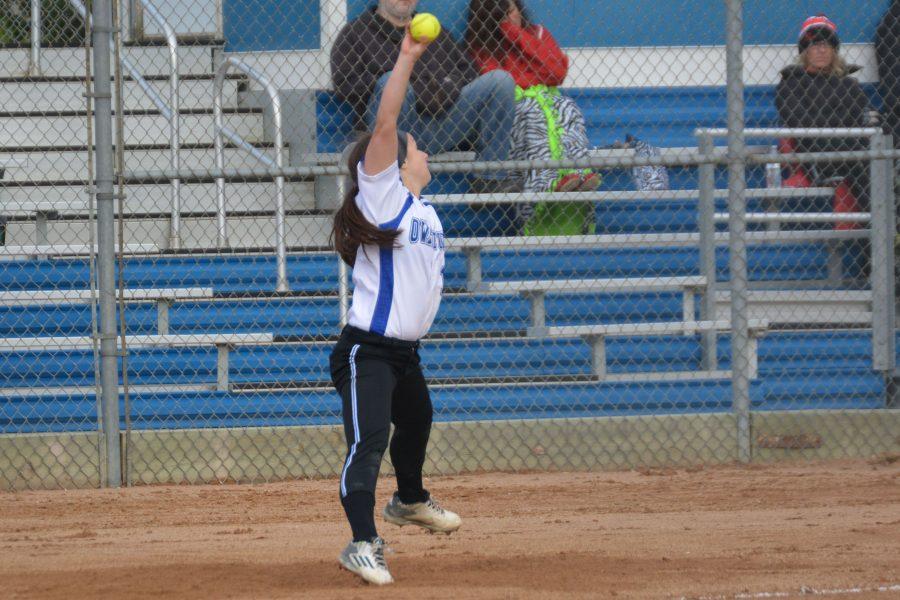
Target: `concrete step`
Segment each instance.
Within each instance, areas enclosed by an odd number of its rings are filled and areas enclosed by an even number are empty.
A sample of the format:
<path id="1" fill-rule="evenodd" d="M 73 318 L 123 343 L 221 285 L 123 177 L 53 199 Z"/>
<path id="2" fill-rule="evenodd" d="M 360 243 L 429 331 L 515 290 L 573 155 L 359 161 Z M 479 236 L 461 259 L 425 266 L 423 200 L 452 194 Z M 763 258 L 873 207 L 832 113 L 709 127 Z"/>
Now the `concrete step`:
<path id="1" fill-rule="evenodd" d="M 17 153 L 7 156 L 16 160 L 21 166 L 7 168 L 1 184 L 5 186 L 13 185 L 0 193 L 0 198 L 16 197 L 16 182 L 44 182 L 81 181 L 87 177 L 88 157 L 86 147 L 69 150 L 54 150 Z M 130 170 L 143 170 L 164 169 L 170 167 L 170 150 L 166 144 L 149 148 L 126 148 L 125 159 L 126 168 Z M 183 168 L 213 168 L 215 164 L 215 153 L 213 147 L 206 145 L 181 147 L 180 161 Z M 224 150 L 226 168 L 255 168 L 263 166 L 257 159 L 244 150 L 231 147 Z M 262 144 L 258 147 L 274 158 L 274 152 L 272 144 Z M 19 198 L 34 198 L 32 192 L 24 192 Z M 4 205 L 9 205 L 7 200 L 3 200 Z"/>
<path id="2" fill-rule="evenodd" d="M 56 210 L 62 215 L 86 215 L 88 202 L 84 183 L 73 183 L 66 185 L 15 187 L 0 188 L 0 214 L 14 217 L 31 218 L 36 210 Z M 275 183 L 225 183 L 226 205 L 228 212 L 274 212 L 275 200 Z M 168 183 L 126 186 L 125 214 L 151 215 L 155 214 L 168 215 L 171 211 L 171 187 Z M 216 213 L 216 190 L 215 183 L 181 184 L 181 211 L 183 213 Z M 314 209 L 313 182 L 285 183 L 285 207 L 287 211 L 307 210 Z M 17 224 L 9 224 L 14 230 Z"/>
<path id="3" fill-rule="evenodd" d="M 330 215 L 314 214 L 288 216 L 285 222 L 286 244 L 290 246 L 327 246 L 332 220 Z M 275 224 L 273 215 L 229 218 L 230 241 L 232 245 L 244 247 L 273 247 L 275 238 Z M 124 224 L 126 243 L 152 244 L 163 249 L 168 247 L 169 218 L 154 217 L 154 218 L 127 219 Z M 217 230 L 215 217 L 183 217 L 181 223 L 182 249 L 212 249 L 216 248 Z M 90 240 L 89 221 L 79 220 L 48 221 L 47 226 L 47 243 L 54 245 L 88 244 Z M 13 246 L 33 244 L 36 237 L 35 222 L 13 222 L 7 225 L 6 244 Z"/>
<path id="4" fill-rule="evenodd" d="M 83 81 L 70 78 L 42 78 L 38 79 L 19 78 L 0 80 L 0 107 L 13 108 L 17 111 L 32 112 L 83 111 L 86 109 L 85 88 Z M 179 95 L 180 109 L 211 109 L 213 105 L 213 75 L 184 77 L 179 83 Z M 123 83 L 125 110 L 153 110 L 157 108 L 153 101 L 134 80 L 129 79 Z M 237 106 L 237 89 L 240 78 L 230 78 L 224 82 L 223 92 L 226 106 Z M 147 80 L 168 106 L 170 93 L 168 77 Z M 115 96 L 115 85 L 112 90 Z M 117 103 L 114 97 L 113 106 Z"/>
<path id="5" fill-rule="evenodd" d="M 41 60 L 42 76 L 82 76 L 85 72 L 85 49 L 78 47 L 71 48 L 41 48 Z M 142 76 L 169 75 L 169 61 L 168 48 L 162 44 L 151 46 L 124 46 L 123 55 L 135 66 Z M 181 45 L 178 52 L 180 74 L 187 74 L 203 75 L 214 71 L 214 52 L 221 46 L 211 45 Z M 27 74 L 30 54 L 30 48 L 0 48 L 0 77 L 16 77 Z"/>
<path id="6" fill-rule="evenodd" d="M 30 146 L 43 145 L 50 147 L 58 147 L 84 143 L 87 138 L 87 121 L 89 117 L 84 111 L 73 113 L 66 112 L 55 115 L 19 115 L 15 113 L 0 114 L 0 152 L 14 152 L 18 144 L 26 143 Z M 146 113 L 131 112 L 125 115 L 125 144 L 163 144 L 169 142 L 169 121 L 155 111 Z M 213 143 L 213 116 L 210 110 L 201 112 L 182 112 L 180 120 L 180 135 L 182 143 Z M 225 124 L 250 143 L 263 141 L 263 117 L 261 112 L 254 109 L 228 109 L 225 118 Z"/>

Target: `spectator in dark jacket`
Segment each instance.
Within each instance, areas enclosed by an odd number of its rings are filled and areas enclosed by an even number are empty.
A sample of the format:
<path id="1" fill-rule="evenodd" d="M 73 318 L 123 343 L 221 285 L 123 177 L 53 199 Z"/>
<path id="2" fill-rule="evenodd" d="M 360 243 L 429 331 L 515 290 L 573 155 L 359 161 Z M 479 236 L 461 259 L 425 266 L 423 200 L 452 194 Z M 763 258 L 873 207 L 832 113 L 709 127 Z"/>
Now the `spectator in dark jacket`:
<path id="1" fill-rule="evenodd" d="M 875 46 L 880 84 L 879 88 L 883 102 L 885 122 L 888 132 L 892 134 L 895 147 L 900 148 L 900 0 L 894 0 L 882 19 L 876 31 Z"/>
<path id="2" fill-rule="evenodd" d="M 515 82 L 506 71 L 496 71 L 479 76 L 468 54 L 448 32 L 443 32 L 430 45 L 413 70 L 411 84 L 400 116 L 399 127 L 414 134 L 421 149 L 431 154 L 457 149 L 462 143 L 473 143 L 477 160 L 504 160 L 508 158 L 515 110 Z M 332 80 L 336 94 L 354 107 L 358 129 L 372 128 L 380 97 L 399 51 L 405 30 L 414 13 L 418 0 L 380 0 L 377 5 L 346 25 L 340 33 L 331 52 Z M 522 191 L 522 180 L 499 173 L 483 173 L 472 182 L 472 192 Z"/>
<path id="3" fill-rule="evenodd" d="M 856 79 L 850 76 L 861 67 L 845 64 L 839 53 L 840 42 L 835 24 L 823 15 L 808 18 L 802 26 L 798 43 L 799 63 L 783 68 L 776 92 L 776 105 L 783 124 L 788 127 L 824 128 L 829 127 L 865 127 L 868 123 L 870 107 L 867 96 Z M 799 138 L 796 143 L 797 152 L 822 152 L 866 149 L 866 141 L 858 138 Z M 846 175 L 847 164 L 828 163 L 820 168 L 819 179 Z"/>
<path id="4" fill-rule="evenodd" d="M 835 24 L 822 14 L 806 20 L 802 26 L 798 43 L 799 63 L 785 68 L 781 73 L 782 78 L 777 87 L 775 101 L 782 123 L 788 127 L 829 128 L 864 127 L 868 124 L 870 108 L 867 96 L 856 79 L 849 75 L 859 70 L 858 66 L 845 64 L 839 53 L 840 42 Z M 848 180 L 857 200 L 863 203 L 867 195 L 868 180 L 865 163 L 857 161 L 822 163 L 803 165 L 810 183 L 821 185 L 839 179 Z M 795 148 L 799 152 L 825 152 L 867 150 L 867 140 L 858 138 L 797 138 Z"/>
<path id="5" fill-rule="evenodd" d="M 782 123 L 788 127 L 815 128 L 833 128 L 864 127 L 868 125 L 870 108 L 867 96 L 856 79 L 849 75 L 860 68 L 846 65 L 839 53 L 840 44 L 836 25 L 823 14 L 806 19 L 802 26 L 798 41 L 799 63 L 785 68 L 781 73 L 782 78 L 777 87 L 775 101 Z M 834 162 L 805 164 L 784 183 L 788 187 L 802 187 L 808 185 L 831 185 L 835 187 L 834 212 L 848 212 L 869 211 L 869 190 L 868 163 L 861 161 L 836 161 Z M 827 138 L 798 138 L 793 143 L 793 150 L 806 153 L 866 150 L 868 146 L 867 139 L 841 137 Z M 848 244 L 843 257 L 847 267 L 863 266 L 857 273 L 864 276 L 869 267 L 864 245 L 853 242 Z M 857 222 L 836 222 L 835 229 L 853 229 L 858 227 Z"/>

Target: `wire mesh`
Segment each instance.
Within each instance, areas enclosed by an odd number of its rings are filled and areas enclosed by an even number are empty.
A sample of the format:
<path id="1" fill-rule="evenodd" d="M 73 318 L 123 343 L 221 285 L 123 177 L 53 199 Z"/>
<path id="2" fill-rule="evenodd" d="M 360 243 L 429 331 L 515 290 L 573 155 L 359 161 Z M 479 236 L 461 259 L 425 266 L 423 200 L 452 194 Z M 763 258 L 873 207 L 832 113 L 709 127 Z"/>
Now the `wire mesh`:
<path id="1" fill-rule="evenodd" d="M 890 61 L 900 52 L 889 45 L 899 26 L 881 0 L 866 0 L 869 12 L 836 6 L 827 21 L 809 17 L 805 3 L 779 8 L 780 22 L 772 27 L 767 0 L 746 1 L 733 43 L 744 67 L 726 62 L 726 3 L 511 0 L 422 1 L 134 0 L 116 6 L 120 52 L 113 90 L 114 138 L 124 190 L 117 212 L 120 354 L 118 370 L 123 477 L 127 483 L 249 481 L 337 474 L 345 453 L 339 398 L 332 388 L 327 358 L 345 321 L 353 284 L 329 244 L 333 212 L 342 200 L 341 153 L 371 122 L 407 20 L 415 11 L 436 14 L 443 30 L 417 66 L 399 123 L 430 156 L 434 178 L 423 194 L 441 218 L 446 256 L 442 305 L 420 351 L 436 411 L 427 468 L 433 474 L 486 469 L 575 469 L 844 456 L 898 451 L 894 374 L 894 184 L 891 157 L 821 162 L 808 155 L 884 148 L 894 124 Z M 1 487 L 102 486 L 106 457 L 98 387 L 96 253 L 86 63 L 84 8 L 69 0 L 39 1 L 41 28 L 34 27 L 32 1 L 16 0 L 0 8 L 0 127 L 5 243 L 0 267 Z M 742 439 L 733 383 L 735 342 L 744 355 L 749 414 Z M 728 119 L 729 80 L 742 100 L 741 126 Z M 747 270 L 747 292 L 732 289 L 735 266 Z M 732 262 L 735 229 L 747 251 L 744 262 Z M 743 130 L 747 155 L 727 148 Z M 853 135 L 816 129 L 857 127 Z"/>

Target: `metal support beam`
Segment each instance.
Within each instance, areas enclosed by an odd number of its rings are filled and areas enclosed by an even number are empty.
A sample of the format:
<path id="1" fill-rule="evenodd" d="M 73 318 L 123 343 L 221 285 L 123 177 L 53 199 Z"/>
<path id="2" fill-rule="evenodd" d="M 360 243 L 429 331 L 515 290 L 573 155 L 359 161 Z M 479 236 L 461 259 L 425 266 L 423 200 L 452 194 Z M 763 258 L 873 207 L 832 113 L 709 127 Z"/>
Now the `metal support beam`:
<path id="1" fill-rule="evenodd" d="M 726 0 L 726 68 L 727 114 L 729 206 L 729 268 L 732 308 L 731 324 L 732 328 L 732 381 L 733 409 L 737 418 L 737 436 L 738 458 L 741 462 L 748 462 L 751 458 L 750 404 L 749 387 L 752 374 L 751 351 L 748 328 L 746 221 L 746 200 L 744 114 L 743 49 L 743 0 Z"/>
<path id="2" fill-rule="evenodd" d="M 894 244 L 895 230 L 895 218 L 893 197 L 892 172 L 890 160 L 872 160 L 870 167 L 872 224 L 871 229 L 871 272 L 870 276 L 873 301 L 873 368 L 892 377 L 896 365 L 895 354 Z M 885 137 L 880 134 L 869 139 L 873 150 L 882 150 L 885 146 Z"/>
<path id="3" fill-rule="evenodd" d="M 700 316 L 702 320 L 713 321 L 717 320 L 715 296 L 716 273 L 715 208 L 715 164 L 700 164 L 699 169 L 699 221 L 698 226 L 700 243 L 699 250 L 700 272 L 706 279 Z M 702 335 L 701 368 L 712 371 L 717 369 L 716 335 L 714 331 L 704 331 Z M 701 133 L 698 142 L 699 153 L 712 154 L 714 149 L 712 137 Z"/>
<path id="4" fill-rule="evenodd" d="M 115 228 L 113 144 L 110 69 L 111 15 L 110 0 L 94 0 L 92 7 L 93 77 L 96 153 L 96 188 L 98 259 L 98 286 L 100 314 L 101 396 L 102 429 L 104 434 L 106 471 L 104 481 L 106 487 L 121 487 L 121 460 L 118 385 L 118 366 L 115 259 Z"/>

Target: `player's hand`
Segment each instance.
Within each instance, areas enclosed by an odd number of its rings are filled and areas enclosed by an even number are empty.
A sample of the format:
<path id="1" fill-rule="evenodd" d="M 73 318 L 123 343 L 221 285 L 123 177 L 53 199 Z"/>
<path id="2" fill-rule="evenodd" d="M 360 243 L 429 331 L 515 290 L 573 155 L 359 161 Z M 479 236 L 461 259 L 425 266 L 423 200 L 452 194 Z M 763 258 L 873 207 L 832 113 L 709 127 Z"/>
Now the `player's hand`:
<path id="1" fill-rule="evenodd" d="M 420 42 L 414 39 L 410 33 L 408 25 L 401 46 L 401 54 L 406 55 L 415 60 L 419 59 L 428 47 L 429 43 Z"/>

